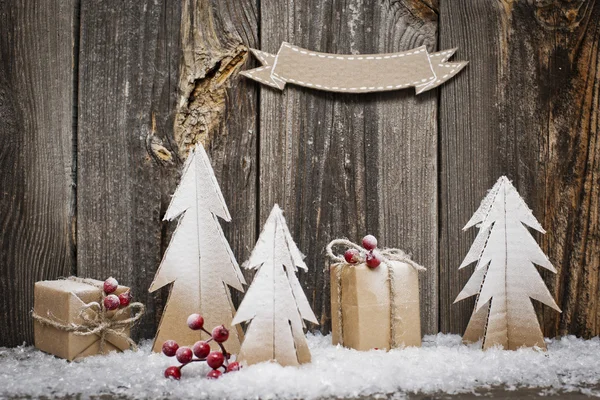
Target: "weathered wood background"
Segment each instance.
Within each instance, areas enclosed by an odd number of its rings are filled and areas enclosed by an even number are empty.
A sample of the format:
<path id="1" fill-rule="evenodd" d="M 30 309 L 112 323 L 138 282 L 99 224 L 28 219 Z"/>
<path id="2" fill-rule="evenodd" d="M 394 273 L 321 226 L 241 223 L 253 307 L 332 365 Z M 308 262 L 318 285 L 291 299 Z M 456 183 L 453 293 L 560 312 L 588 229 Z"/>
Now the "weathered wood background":
<path id="1" fill-rule="evenodd" d="M 508 174 L 549 234 L 537 236 L 559 274 L 542 274 L 564 313 L 539 308 L 546 336 L 573 334 L 589 337 L 600 334 L 600 1 L 394 0 L 186 0 L 180 1 L 45 0 L 43 6 L 34 1 L 0 0 L 0 346 L 12 346 L 33 340 L 30 316 L 34 281 L 75 274 L 102 279 L 111 275 L 131 286 L 149 311 L 138 329 L 138 337 L 152 337 L 165 302 L 167 289 L 157 294 L 146 293 L 175 224 L 161 221 L 190 144 L 201 140 L 207 147 L 234 220 L 222 225 L 240 263 L 248 258 L 261 226 L 274 202 L 282 206 L 299 247 L 306 253 L 310 271 L 300 275 L 323 332 L 330 330 L 327 265 L 323 249 L 331 239 L 344 236 L 357 241 L 367 232 L 377 235 L 383 245 L 402 247 L 429 269 L 422 277 L 422 321 L 424 333 L 463 332 L 474 303 L 451 304 L 472 272 L 456 270 L 476 234 L 460 230 L 499 175 Z M 249 55 L 247 46 L 275 53 L 282 41 L 330 53 L 374 53 L 404 50 L 424 44 L 431 50 L 459 47 L 455 59 L 471 61 L 467 69 L 442 87 L 417 97 L 410 90 L 370 95 L 330 94 L 289 85 L 281 94 L 240 77 L 238 71 L 258 65 Z"/>

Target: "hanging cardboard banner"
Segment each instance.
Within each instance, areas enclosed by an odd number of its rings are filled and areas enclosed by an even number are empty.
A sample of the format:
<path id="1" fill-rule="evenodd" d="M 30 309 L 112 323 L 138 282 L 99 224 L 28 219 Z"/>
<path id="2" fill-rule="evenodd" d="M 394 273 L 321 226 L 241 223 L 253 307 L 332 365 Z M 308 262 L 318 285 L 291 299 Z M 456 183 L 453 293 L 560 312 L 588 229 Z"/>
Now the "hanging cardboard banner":
<path id="1" fill-rule="evenodd" d="M 343 55 L 312 52 L 284 42 L 276 55 L 253 49 L 250 50 L 263 66 L 240 73 L 245 76 L 266 85 L 283 90 L 286 83 L 290 83 L 320 90 L 348 93 L 360 93 L 386 91 L 415 87 L 417 94 L 435 88 L 454 76 L 466 66 L 466 61 L 451 63 L 445 62 L 454 54 L 456 48 L 429 54 L 425 46 L 398 53 L 363 55 Z"/>

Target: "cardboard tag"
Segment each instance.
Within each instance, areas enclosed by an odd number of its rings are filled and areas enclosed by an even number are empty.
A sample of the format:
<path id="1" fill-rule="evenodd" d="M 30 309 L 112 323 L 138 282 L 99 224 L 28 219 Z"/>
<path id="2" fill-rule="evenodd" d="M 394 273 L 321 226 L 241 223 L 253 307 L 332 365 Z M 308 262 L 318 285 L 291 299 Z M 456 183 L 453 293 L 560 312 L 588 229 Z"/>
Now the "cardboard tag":
<path id="1" fill-rule="evenodd" d="M 180 183 L 175 192 L 164 218 L 169 221 L 181 216 L 154 280 L 149 289 L 150 293 L 172 283 L 168 301 L 163 313 L 154 343 L 153 350 L 159 352 L 165 340 L 174 339 L 181 345 L 192 345 L 206 335 L 198 331 L 192 331 L 187 326 L 187 317 L 193 313 L 199 313 L 204 317 L 206 329 L 210 331 L 214 327 L 222 324 L 231 331 L 227 346 L 229 352 L 237 353 L 242 339 L 241 329 L 232 329 L 231 321 L 235 312 L 230 296 L 228 285 L 243 292 L 244 278 L 223 232 L 217 217 L 230 222 L 231 218 L 204 147 L 200 143 L 188 157 Z"/>

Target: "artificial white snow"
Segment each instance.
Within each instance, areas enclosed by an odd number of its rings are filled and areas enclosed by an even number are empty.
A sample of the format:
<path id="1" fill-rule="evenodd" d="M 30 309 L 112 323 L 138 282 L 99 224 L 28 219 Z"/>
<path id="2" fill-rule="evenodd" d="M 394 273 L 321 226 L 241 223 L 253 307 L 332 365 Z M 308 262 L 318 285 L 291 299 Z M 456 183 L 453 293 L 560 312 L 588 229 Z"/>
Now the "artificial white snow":
<path id="1" fill-rule="evenodd" d="M 167 366 L 176 364 L 176 360 L 150 351 L 151 342 L 144 342 L 139 352 L 112 353 L 106 356 L 96 356 L 72 363 L 43 353 L 32 347 L 0 348 L 0 397 L 38 396 L 62 396 L 80 394 L 82 398 L 101 395 L 107 395 L 137 398 L 204 398 L 235 399 L 244 398 L 279 399 L 352 397 L 396 393 L 395 399 L 406 393 L 463 393 L 498 386 L 510 389 L 539 387 L 541 395 L 558 391 L 579 392 L 600 397 L 600 392 L 597 388 L 600 382 L 600 339 L 583 340 L 570 336 L 557 340 L 548 340 L 548 352 L 526 349 L 507 351 L 496 349 L 481 351 L 479 344 L 464 346 L 459 335 L 425 336 L 422 348 L 399 349 L 388 352 L 374 350 L 362 352 L 331 345 L 331 337 L 308 334 L 307 338 L 312 354 L 312 363 L 296 367 L 282 367 L 273 363 L 256 364 L 213 381 L 204 378 L 209 369 L 203 362 L 185 367 L 180 382 L 163 378 L 163 371 Z"/>

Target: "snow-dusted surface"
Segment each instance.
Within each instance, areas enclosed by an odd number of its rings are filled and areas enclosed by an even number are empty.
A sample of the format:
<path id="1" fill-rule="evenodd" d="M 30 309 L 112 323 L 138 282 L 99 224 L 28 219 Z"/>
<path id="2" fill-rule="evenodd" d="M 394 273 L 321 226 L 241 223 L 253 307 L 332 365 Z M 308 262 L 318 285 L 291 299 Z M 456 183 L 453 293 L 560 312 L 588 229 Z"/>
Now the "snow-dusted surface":
<path id="1" fill-rule="evenodd" d="M 592 389 L 600 384 L 600 339 L 584 340 L 569 337 L 548 341 L 548 352 L 523 349 L 516 351 L 489 350 L 484 352 L 476 346 L 464 346 L 459 335 L 446 335 L 426 336 L 422 348 L 410 348 L 388 352 L 380 351 L 360 352 L 332 346 L 330 336 L 307 335 L 314 362 L 298 368 L 280 366 L 268 363 L 255 365 L 213 381 L 204 378 L 208 368 L 203 362 L 184 368 L 181 382 L 163 379 L 163 370 L 176 361 L 160 354 L 150 354 L 150 342 L 144 342 L 140 351 L 91 357 L 80 362 L 70 363 L 42 353 L 31 347 L 0 348 L 0 398 L 18 396 L 61 396 L 80 393 L 82 398 L 101 394 L 118 395 L 135 398 L 159 397 L 236 399 L 241 398 L 297 398 L 312 399 L 338 397 L 352 397 L 396 393 L 395 398 L 402 398 L 402 393 L 464 393 L 499 385 L 509 388 L 536 387 L 544 394 L 560 391 L 574 391 L 600 397 L 600 391 Z"/>

